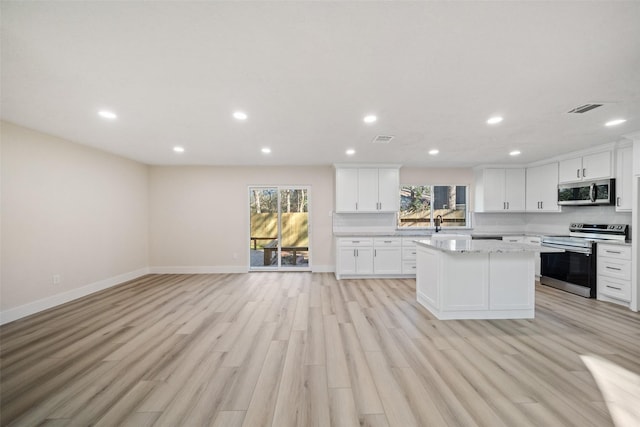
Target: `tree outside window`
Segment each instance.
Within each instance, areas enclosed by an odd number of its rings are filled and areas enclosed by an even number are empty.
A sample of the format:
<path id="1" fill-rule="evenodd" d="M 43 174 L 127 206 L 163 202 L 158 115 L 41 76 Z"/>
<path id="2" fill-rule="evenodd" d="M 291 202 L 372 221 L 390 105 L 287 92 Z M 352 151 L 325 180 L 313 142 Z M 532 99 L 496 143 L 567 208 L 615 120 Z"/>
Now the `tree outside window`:
<path id="1" fill-rule="evenodd" d="M 412 185 L 400 187 L 400 210 L 398 218 L 398 224 L 399 228 L 422 227 L 434 227 L 434 217 L 442 215 L 442 227 L 463 227 L 467 225 L 467 186 L 444 186 L 422 185 Z"/>

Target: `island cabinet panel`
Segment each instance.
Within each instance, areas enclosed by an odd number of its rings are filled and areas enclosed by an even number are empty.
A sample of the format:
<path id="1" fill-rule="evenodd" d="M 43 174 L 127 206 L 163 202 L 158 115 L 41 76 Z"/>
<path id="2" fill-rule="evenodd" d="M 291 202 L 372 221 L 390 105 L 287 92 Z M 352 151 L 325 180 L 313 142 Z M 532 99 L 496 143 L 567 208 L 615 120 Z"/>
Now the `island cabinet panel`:
<path id="1" fill-rule="evenodd" d="M 442 269 L 441 262 L 442 258 L 434 251 L 418 250 L 418 261 L 416 264 L 416 269 L 417 273 L 416 278 L 416 288 L 418 300 L 428 307 L 438 311 L 441 309 L 440 296 L 440 288 L 439 284 L 441 281 Z"/>
<path id="2" fill-rule="evenodd" d="M 487 310 L 489 307 L 489 290 L 488 275 L 489 273 L 488 254 L 455 254 L 443 257 L 443 275 L 446 275 L 446 282 L 448 285 L 443 287 L 442 292 L 443 303 L 442 310 L 448 312 Z M 464 268 L 461 268 L 460 260 L 464 262 Z M 459 259 L 464 256 L 463 260 Z"/>
<path id="3" fill-rule="evenodd" d="M 479 241 L 446 240 L 438 242 L 424 240 L 417 244 L 417 270 L 416 285 L 417 301 L 440 320 L 455 319 L 517 319 L 534 317 L 535 296 L 534 291 L 535 282 L 534 259 L 535 247 L 518 243 Z"/>
<path id="4" fill-rule="evenodd" d="M 489 280 L 491 284 L 489 296 L 489 303 L 490 309 L 495 310 L 528 309 L 534 306 L 535 272 L 534 256 L 530 253 L 513 253 L 509 254 L 489 254 L 491 266 Z"/>

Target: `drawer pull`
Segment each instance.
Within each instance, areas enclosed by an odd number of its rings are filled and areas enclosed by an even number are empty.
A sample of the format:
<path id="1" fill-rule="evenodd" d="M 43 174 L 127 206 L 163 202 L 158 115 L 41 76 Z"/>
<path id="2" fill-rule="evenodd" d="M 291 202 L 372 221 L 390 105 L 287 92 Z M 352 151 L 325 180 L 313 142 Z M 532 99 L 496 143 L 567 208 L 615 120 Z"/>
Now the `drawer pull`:
<path id="1" fill-rule="evenodd" d="M 392 243 L 392 241 L 390 240 L 385 240 L 384 243 Z"/>
<path id="2" fill-rule="evenodd" d="M 620 287 L 616 287 L 608 285 L 605 286 L 608 288 L 614 289 L 620 291 L 621 289 Z"/>
<path id="3" fill-rule="evenodd" d="M 416 255 L 418 253 L 414 251 L 415 252 L 411 252 L 412 255 Z"/>
<path id="4" fill-rule="evenodd" d="M 608 266 L 605 267 L 605 268 L 610 270 L 621 271 L 621 268 L 612 267 Z"/>
<path id="5" fill-rule="evenodd" d="M 360 243 L 360 241 L 352 241 L 352 243 L 356 244 Z"/>
<path id="6" fill-rule="evenodd" d="M 617 254 L 622 254 L 620 253 L 622 252 L 618 251 L 605 250 L 606 253 Z"/>

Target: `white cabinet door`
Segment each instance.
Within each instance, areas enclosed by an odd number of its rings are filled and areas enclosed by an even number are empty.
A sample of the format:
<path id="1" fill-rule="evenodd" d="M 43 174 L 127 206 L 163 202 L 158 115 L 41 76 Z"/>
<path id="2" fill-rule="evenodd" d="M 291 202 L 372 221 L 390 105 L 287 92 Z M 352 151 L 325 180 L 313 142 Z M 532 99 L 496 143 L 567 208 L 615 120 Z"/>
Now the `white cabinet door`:
<path id="1" fill-rule="evenodd" d="M 505 169 L 485 169 L 483 172 L 484 202 L 484 211 L 502 211 L 506 209 L 505 192 Z"/>
<path id="2" fill-rule="evenodd" d="M 340 247 L 338 254 L 338 275 L 344 275 L 355 274 L 357 273 L 356 264 L 356 248 L 352 247 Z"/>
<path id="3" fill-rule="evenodd" d="M 374 274 L 374 265 L 373 248 L 368 247 L 366 248 L 356 248 L 356 274 Z"/>
<path id="4" fill-rule="evenodd" d="M 607 152 L 598 153 L 585 156 L 582 159 L 582 178 L 588 180 L 608 178 L 612 177 L 611 162 L 611 152 L 607 151 Z"/>
<path id="5" fill-rule="evenodd" d="M 396 247 L 392 247 L 374 248 L 374 274 L 402 274 L 402 248 L 398 246 Z"/>
<path id="6" fill-rule="evenodd" d="M 379 210 L 386 212 L 395 212 L 399 211 L 400 196 L 399 193 L 399 170 L 396 168 L 380 168 L 378 171 L 378 194 Z"/>
<path id="7" fill-rule="evenodd" d="M 526 173 L 526 211 L 553 212 L 557 212 L 561 209 L 557 203 L 558 173 L 558 163 L 550 163 L 550 164 L 527 168 Z"/>
<path id="8" fill-rule="evenodd" d="M 335 191 L 336 197 L 336 212 L 357 212 L 358 194 L 358 168 L 340 168 L 336 170 L 336 187 Z"/>
<path id="9" fill-rule="evenodd" d="M 558 162 L 549 164 L 539 167 L 538 186 L 541 210 L 547 212 L 560 212 L 560 207 L 558 204 Z"/>
<path id="10" fill-rule="evenodd" d="M 378 209 L 378 169 L 372 168 L 360 168 L 358 171 L 358 212 L 376 212 Z"/>
<path id="11" fill-rule="evenodd" d="M 525 169 L 520 168 L 518 169 L 505 169 L 505 195 L 506 209 L 510 211 L 525 211 L 525 192 L 526 180 Z"/>
<path id="12" fill-rule="evenodd" d="M 618 150 L 617 154 L 616 173 L 616 211 L 623 212 L 630 212 L 632 209 L 632 187 L 633 173 L 632 169 L 633 159 L 633 152 L 632 147 L 625 147 Z"/>
<path id="13" fill-rule="evenodd" d="M 576 158 L 568 159 L 560 161 L 559 168 L 559 183 L 587 180 L 591 180 L 608 178 L 612 177 L 611 162 L 611 151 L 605 151 Z"/>
<path id="14" fill-rule="evenodd" d="M 576 157 L 578 158 L 567 159 L 559 162 L 559 182 L 563 183 L 566 182 L 573 182 L 581 180 L 582 174 L 582 157 Z"/>

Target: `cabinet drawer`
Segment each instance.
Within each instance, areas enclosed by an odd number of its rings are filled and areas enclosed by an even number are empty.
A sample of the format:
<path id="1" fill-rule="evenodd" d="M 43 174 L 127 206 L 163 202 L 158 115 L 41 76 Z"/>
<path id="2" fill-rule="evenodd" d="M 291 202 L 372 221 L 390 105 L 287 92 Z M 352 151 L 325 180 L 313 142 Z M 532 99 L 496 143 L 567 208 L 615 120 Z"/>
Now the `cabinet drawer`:
<path id="1" fill-rule="evenodd" d="M 378 237 L 380 238 L 374 238 L 374 245 L 376 248 L 387 247 L 400 247 L 402 243 L 402 239 L 400 238 Z"/>
<path id="2" fill-rule="evenodd" d="M 522 239 L 524 243 L 540 245 L 541 243 L 541 238 L 539 237 L 526 236 Z"/>
<path id="3" fill-rule="evenodd" d="M 618 245 L 614 245 L 598 244 L 598 248 L 597 251 L 598 257 L 603 257 L 614 258 L 624 260 L 631 260 L 631 247 L 627 246 Z"/>
<path id="4" fill-rule="evenodd" d="M 414 244 L 414 247 L 403 247 L 402 253 L 402 257 L 403 261 L 406 260 L 415 260 L 416 258 L 417 249 Z"/>
<path id="5" fill-rule="evenodd" d="M 602 275 L 604 276 L 616 278 L 624 280 L 631 280 L 631 273 L 630 262 L 626 260 L 619 260 L 610 258 L 600 257 L 597 261 L 597 272 L 598 276 Z"/>
<path id="6" fill-rule="evenodd" d="M 631 290 L 630 281 L 616 279 L 600 275 L 598 275 L 597 286 L 598 293 L 604 295 L 626 301 L 630 301 L 631 297 Z"/>
<path id="7" fill-rule="evenodd" d="M 366 246 L 372 246 L 373 244 L 373 238 L 361 238 L 355 237 L 353 238 L 340 238 L 338 241 L 338 245 L 343 246 L 357 247 Z"/>
<path id="8" fill-rule="evenodd" d="M 424 239 L 428 237 L 424 236 L 412 236 L 410 237 L 403 237 L 402 240 L 402 246 L 405 247 L 415 247 L 415 242 L 413 241 Z"/>
<path id="9" fill-rule="evenodd" d="M 403 260 L 402 267 L 402 274 L 411 274 L 415 275 L 417 270 L 416 263 L 415 259 L 414 261 L 407 260 Z"/>
<path id="10" fill-rule="evenodd" d="M 503 241 L 508 242 L 518 243 L 522 243 L 524 238 L 523 236 L 503 236 L 502 239 Z"/>

